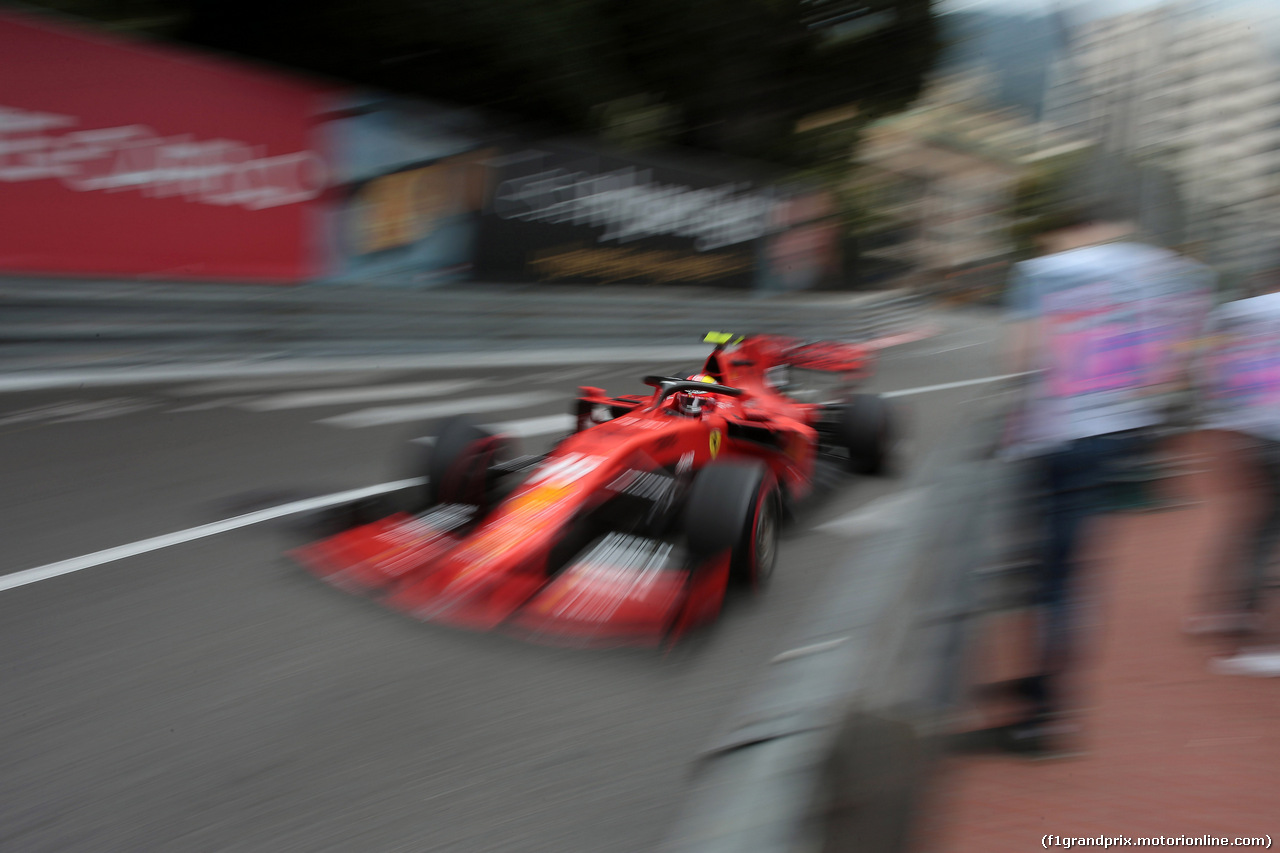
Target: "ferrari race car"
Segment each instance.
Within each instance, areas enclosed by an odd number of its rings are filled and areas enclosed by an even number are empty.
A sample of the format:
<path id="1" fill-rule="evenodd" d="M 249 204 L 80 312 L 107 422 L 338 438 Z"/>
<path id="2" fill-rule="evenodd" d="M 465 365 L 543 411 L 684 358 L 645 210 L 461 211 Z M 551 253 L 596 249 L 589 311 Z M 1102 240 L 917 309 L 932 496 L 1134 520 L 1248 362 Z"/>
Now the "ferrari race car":
<path id="1" fill-rule="evenodd" d="M 663 645 L 716 618 L 731 582 L 762 589 L 775 569 L 780 524 L 787 506 L 811 492 L 820 456 L 831 456 L 856 473 L 876 474 L 886 467 L 892 429 L 888 405 L 878 397 L 849 390 L 870 374 L 871 355 L 857 345 L 711 333 L 706 340 L 716 345 L 699 373 L 689 376 L 646 376 L 649 395 L 608 396 L 601 388 L 580 387 L 575 430 L 542 456 L 510 458 L 508 441 L 460 417 L 441 423 L 425 465 L 426 485 L 416 509 L 359 524 L 292 553 L 308 570 L 340 588 L 379 596 L 388 605 L 422 619 L 477 630 L 501 629 L 531 640 L 567 645 Z M 822 402 L 797 390 L 792 376 L 814 372 L 837 379 L 836 399 Z"/>

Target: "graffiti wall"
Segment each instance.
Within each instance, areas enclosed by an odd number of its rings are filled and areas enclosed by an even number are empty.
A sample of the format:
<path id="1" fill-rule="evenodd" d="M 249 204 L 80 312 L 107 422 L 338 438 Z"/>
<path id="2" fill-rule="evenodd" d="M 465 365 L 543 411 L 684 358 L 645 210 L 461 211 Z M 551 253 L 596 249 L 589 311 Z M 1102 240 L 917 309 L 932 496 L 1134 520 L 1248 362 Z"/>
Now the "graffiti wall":
<path id="1" fill-rule="evenodd" d="M 467 113 L 414 102 L 371 96 L 351 99 L 325 127 L 326 143 L 336 165 L 327 228 L 330 263 L 327 278 L 334 281 L 380 281 L 387 284 L 419 284 L 461 279 L 472 272 L 478 218 L 484 195 L 485 160 L 493 153 L 479 148 L 483 135 L 475 119 Z"/>
<path id="2" fill-rule="evenodd" d="M 188 51 L 107 35 L 14 12 L 0 12 L 0 194 L 0 272 L 272 282 L 326 281 L 418 286 L 461 280 L 663 284 L 794 290 L 828 286 L 839 263 L 838 235 L 824 194 L 780 193 L 764 175 L 689 156 L 658 158 L 613 152 L 592 143 L 502 138 L 476 112 L 322 84 Z"/>
<path id="3" fill-rule="evenodd" d="M 507 146 L 501 155 L 488 159 L 488 194 L 480 217 L 477 274 L 491 280 L 535 280 L 547 282 L 681 284 L 750 287 L 754 281 L 758 241 L 772 231 L 775 200 L 770 189 L 748 179 L 621 156 L 563 143 L 539 142 L 521 146 Z"/>
<path id="4" fill-rule="evenodd" d="M 326 92 L 324 87 L 146 43 L 129 41 L 5 11 L 0 13 L 0 50 L 5 68 L 0 87 L 0 271 L 279 281 L 298 281 L 318 274 L 324 262 L 315 242 L 316 214 L 329 180 L 329 166 L 315 134 Z"/>
<path id="5" fill-rule="evenodd" d="M 841 229 L 834 198 L 827 191 L 797 192 L 779 200 L 773 209 L 773 218 L 769 236 L 761 241 L 757 285 L 761 290 L 778 292 L 837 288 L 842 286 L 843 259 L 841 243 Z"/>

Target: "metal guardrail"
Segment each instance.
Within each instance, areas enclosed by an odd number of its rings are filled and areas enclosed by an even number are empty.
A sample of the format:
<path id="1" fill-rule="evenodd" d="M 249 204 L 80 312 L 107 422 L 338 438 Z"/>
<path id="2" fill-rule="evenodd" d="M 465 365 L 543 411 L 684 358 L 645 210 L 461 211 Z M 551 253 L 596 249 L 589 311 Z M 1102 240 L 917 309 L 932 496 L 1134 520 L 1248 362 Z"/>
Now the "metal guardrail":
<path id="1" fill-rule="evenodd" d="M 968 617 L 976 607 L 976 576 L 992 538 L 1000 479 L 988 477 L 983 456 L 992 427 L 990 415 L 974 411 L 960 438 L 938 448 L 907 487 L 898 525 L 864 534 L 846 568 L 822 594 L 817 611 L 770 666 L 761 684 L 699 758 L 688 806 L 662 848 L 665 853 L 786 853 L 899 851 L 905 847 L 941 734 L 961 688 L 961 656 Z"/>
<path id="2" fill-rule="evenodd" d="M 284 288 L 196 285 L 77 284 L 56 286 L 11 281 L 0 283 L 0 344 L 15 346 L 54 343 L 69 347 L 129 343 L 157 346 L 205 341 L 220 345 L 339 345 L 347 349 L 366 341 L 381 351 L 412 351 L 485 342 L 517 345 L 547 341 L 593 342 L 601 344 L 690 342 L 711 328 L 780 333 L 805 337 L 863 340 L 896 333 L 917 322 L 924 307 L 923 298 L 902 292 L 875 294 L 808 294 L 758 298 L 752 293 L 688 293 L 676 288 L 660 292 L 567 291 L 552 288 L 544 292 L 525 286 L 469 285 L 409 292 L 387 287 L 324 287 Z"/>

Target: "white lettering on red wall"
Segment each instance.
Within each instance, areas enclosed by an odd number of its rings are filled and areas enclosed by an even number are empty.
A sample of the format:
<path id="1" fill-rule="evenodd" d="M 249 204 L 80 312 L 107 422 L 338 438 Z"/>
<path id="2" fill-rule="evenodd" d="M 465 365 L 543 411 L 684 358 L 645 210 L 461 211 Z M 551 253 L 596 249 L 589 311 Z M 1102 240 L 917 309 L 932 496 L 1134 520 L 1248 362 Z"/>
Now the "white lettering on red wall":
<path id="1" fill-rule="evenodd" d="M 258 210 L 309 201 L 321 195 L 329 175 L 320 154 L 307 150 L 267 157 L 265 146 L 225 139 L 196 140 L 189 134 L 161 137 L 145 125 L 73 130 L 79 123 L 75 117 L 0 106 L 0 182 L 57 180 L 70 190 L 113 192 L 135 190 L 152 199 L 178 197 L 191 202 Z"/>
<path id="2" fill-rule="evenodd" d="M 573 172 L 558 168 L 503 181 L 494 194 L 494 212 L 503 219 L 605 228 L 596 241 L 630 241 L 663 235 L 692 238 L 697 251 L 705 252 L 756 239 L 768 233 L 775 201 L 768 194 L 744 192 L 748 185 L 726 185 L 704 189 L 659 183 L 652 179 L 652 170 L 638 171 L 632 166 L 604 174 Z"/>

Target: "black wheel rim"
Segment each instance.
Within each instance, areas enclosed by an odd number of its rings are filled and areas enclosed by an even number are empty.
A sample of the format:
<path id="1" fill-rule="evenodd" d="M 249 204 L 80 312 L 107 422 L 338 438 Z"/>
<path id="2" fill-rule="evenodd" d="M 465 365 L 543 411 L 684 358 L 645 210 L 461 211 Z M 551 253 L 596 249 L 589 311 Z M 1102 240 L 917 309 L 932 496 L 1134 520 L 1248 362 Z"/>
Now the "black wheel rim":
<path id="1" fill-rule="evenodd" d="M 762 585 L 772 577 L 777 558 L 778 520 L 775 502 L 770 494 L 762 498 L 763 503 L 759 508 L 754 535 L 755 579 L 756 583 Z"/>

